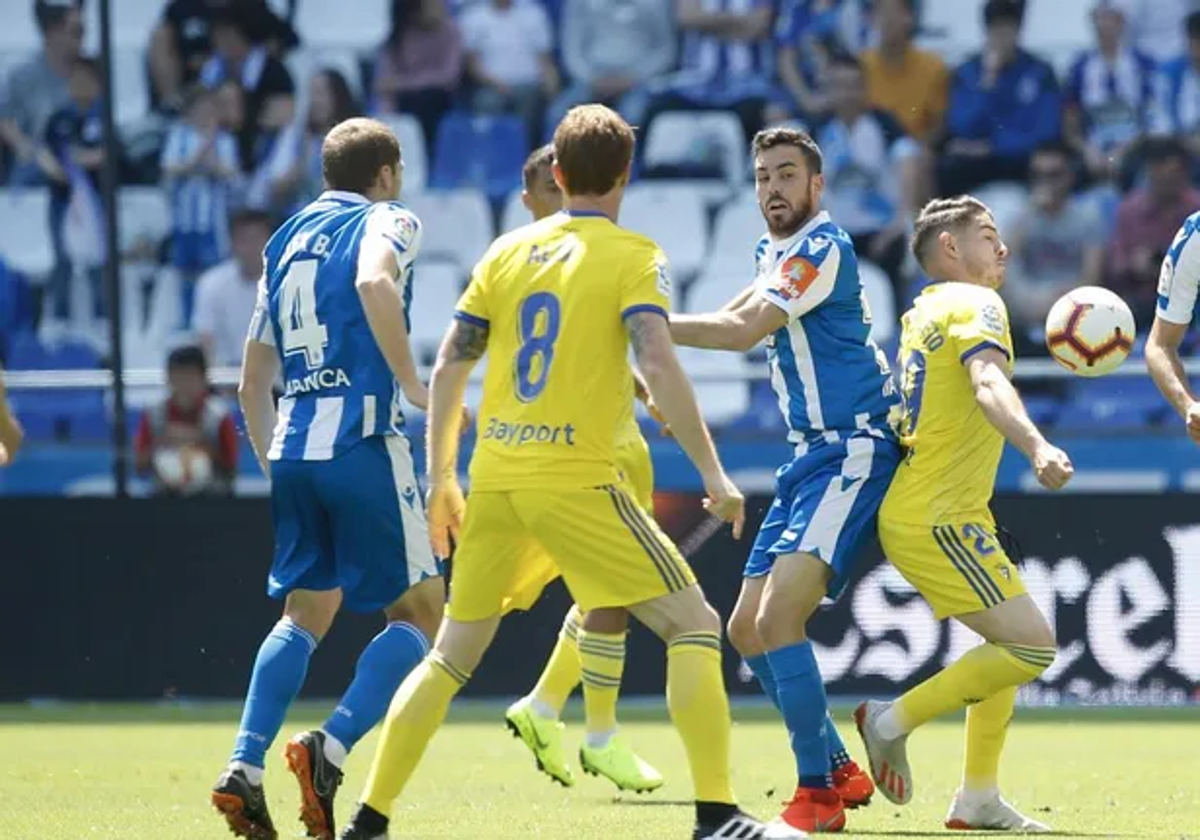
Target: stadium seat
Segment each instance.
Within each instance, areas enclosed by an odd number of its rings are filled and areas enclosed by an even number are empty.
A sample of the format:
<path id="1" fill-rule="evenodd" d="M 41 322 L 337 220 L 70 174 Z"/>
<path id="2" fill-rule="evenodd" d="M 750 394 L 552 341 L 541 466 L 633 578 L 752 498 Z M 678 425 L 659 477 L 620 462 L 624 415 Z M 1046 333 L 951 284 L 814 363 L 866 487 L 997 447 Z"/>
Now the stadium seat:
<path id="1" fill-rule="evenodd" d="M 364 98 L 362 70 L 359 54 L 355 49 L 343 48 L 317 48 L 299 51 L 304 53 L 303 58 L 298 57 L 296 61 L 307 65 L 307 74 L 295 78 L 296 86 L 304 89 L 304 99 L 307 100 L 307 88 L 312 75 L 321 70 L 328 69 L 335 70 L 345 78 L 354 97 L 361 102 Z"/>
<path id="2" fill-rule="evenodd" d="M 753 189 L 743 189 L 717 214 L 711 250 L 706 262 L 707 270 L 742 279 L 743 283 L 749 282 L 755 276 L 754 251 L 757 244 L 766 231 L 765 224 Z"/>
<path id="3" fill-rule="evenodd" d="M 49 196 L 47 190 L 39 189 L 11 188 L 0 190 L 0 255 L 13 270 L 32 278 L 44 277 L 52 269 L 54 262 L 49 226 Z"/>
<path id="4" fill-rule="evenodd" d="M 620 221 L 622 226 L 654 239 L 664 250 L 670 262 L 675 281 L 689 282 L 698 273 L 707 255 L 708 247 L 708 226 L 702 198 L 688 186 L 677 186 L 664 182 L 642 182 L 629 186 L 622 204 Z"/>
<path id="5" fill-rule="evenodd" d="M 1013 183 L 995 183 L 979 188 L 974 194 L 991 209 L 998 228 L 1003 236 L 1005 231 L 1010 231 L 1024 214 L 1029 203 L 1029 192 L 1025 186 Z"/>
<path id="6" fill-rule="evenodd" d="M 346 47 L 355 49 L 374 48 L 384 39 L 389 25 L 390 17 L 388 0 L 354 0 L 350 2 L 334 2 L 330 0 L 298 0 L 294 25 L 301 38 L 307 43 L 323 46 Z"/>
<path id="7" fill-rule="evenodd" d="M 871 338 L 881 345 L 885 345 L 891 342 L 895 336 L 898 321 L 896 313 L 895 296 L 891 280 L 881 268 L 874 264 L 865 260 L 859 260 L 859 274 L 872 316 Z"/>
<path id="8" fill-rule="evenodd" d="M 1103 432 L 1110 432 L 1116 429 L 1137 429 L 1160 422 L 1170 410 L 1151 380 L 1142 376 L 1110 376 L 1091 380 L 1082 379 L 1072 382 L 1070 397 L 1057 420 L 1058 427 Z"/>
<path id="9" fill-rule="evenodd" d="M 453 317 L 455 306 L 463 288 L 465 277 L 463 270 L 453 262 L 420 260 L 416 265 L 411 316 L 411 337 L 418 362 L 431 362 L 444 335 Z"/>
<path id="10" fill-rule="evenodd" d="M 421 252 L 424 257 L 440 257 L 455 261 L 465 273 L 470 271 L 492 241 L 494 232 L 491 208 L 483 195 L 473 190 L 461 189 L 448 191 L 417 193 L 405 196 L 405 202 L 420 218 L 423 230 Z"/>
<path id="11" fill-rule="evenodd" d="M 492 200 L 501 201 L 514 189 L 520 186 L 521 171 L 528 151 L 527 131 L 523 122 L 515 116 L 477 116 L 455 111 L 443 118 L 438 129 L 430 187 L 441 190 L 469 187 L 481 190 Z"/>
<path id="12" fill-rule="evenodd" d="M 753 280 L 753 272 L 745 271 L 739 275 L 710 267 L 704 270 L 688 289 L 681 311 L 697 313 L 718 311 Z"/>
<path id="13" fill-rule="evenodd" d="M 121 188 L 118 194 L 119 247 L 122 253 L 127 253 L 133 248 L 156 247 L 170 234 L 171 221 L 169 205 L 164 191 L 158 187 L 133 186 Z"/>
<path id="14" fill-rule="evenodd" d="M 501 215 L 501 228 L 499 233 L 507 233 L 530 222 L 532 218 L 529 212 L 525 207 L 522 200 L 522 189 L 517 189 L 510 193 L 505 202 Z"/>
<path id="15" fill-rule="evenodd" d="M 113 102 L 114 106 L 114 122 L 120 127 L 131 125 L 146 117 L 150 112 L 150 94 L 145 59 L 145 44 L 140 44 L 131 49 L 114 50 L 112 83 L 115 94 Z"/>
<path id="16" fill-rule="evenodd" d="M 682 365 L 692 381 L 698 401 L 706 419 L 714 425 L 724 425 L 744 415 L 750 403 L 750 393 L 746 380 L 746 362 L 740 354 L 681 347 L 676 349 Z"/>
<path id="17" fill-rule="evenodd" d="M 0 48 L 7 52 L 32 54 L 41 48 L 41 40 L 34 14 L 34 3 L 22 3 L 8 6 L 11 11 L 5 15 L 4 26 L 0 27 Z"/>
<path id="18" fill-rule="evenodd" d="M 32 333 L 24 333 L 14 338 L 9 348 L 7 364 L 10 369 L 17 370 L 86 370 L 99 368 L 99 358 L 94 350 L 87 344 L 75 342 L 65 342 L 52 346 L 42 345 Z"/>
<path id="19" fill-rule="evenodd" d="M 428 183 L 428 165 L 426 140 L 422 127 L 416 118 L 407 114 L 381 114 L 378 118 L 392 128 L 399 140 L 404 164 L 402 198 L 410 192 L 417 193 L 425 190 Z"/>
<path id="20" fill-rule="evenodd" d="M 733 114 L 725 112 L 681 111 L 668 111 L 655 116 L 648 129 L 642 164 L 647 171 L 664 170 L 677 174 L 704 177 L 712 175 L 732 183 L 743 183 L 748 175 L 744 133 L 740 123 Z"/>

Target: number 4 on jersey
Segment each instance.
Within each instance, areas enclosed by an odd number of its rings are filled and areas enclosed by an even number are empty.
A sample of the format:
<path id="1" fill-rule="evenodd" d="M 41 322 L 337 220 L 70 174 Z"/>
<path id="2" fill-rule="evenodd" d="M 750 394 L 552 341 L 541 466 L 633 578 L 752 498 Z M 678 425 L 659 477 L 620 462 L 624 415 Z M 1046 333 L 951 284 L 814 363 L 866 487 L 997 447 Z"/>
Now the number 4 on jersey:
<path id="1" fill-rule="evenodd" d="M 319 262 L 315 260 L 301 260 L 292 263 L 281 284 L 280 293 L 280 322 L 284 355 L 303 353 L 309 370 L 324 366 L 324 351 L 328 343 L 328 332 L 326 326 L 319 321 L 316 310 L 316 295 L 315 286 Z"/>

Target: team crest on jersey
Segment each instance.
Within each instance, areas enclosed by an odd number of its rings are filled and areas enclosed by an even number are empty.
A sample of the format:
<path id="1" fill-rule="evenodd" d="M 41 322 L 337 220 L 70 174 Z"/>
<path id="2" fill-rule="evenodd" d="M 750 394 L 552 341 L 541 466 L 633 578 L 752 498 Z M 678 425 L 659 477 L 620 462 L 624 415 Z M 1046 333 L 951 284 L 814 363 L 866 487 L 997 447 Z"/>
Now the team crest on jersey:
<path id="1" fill-rule="evenodd" d="M 780 266 L 779 274 L 774 287 L 775 291 L 788 300 L 799 300 L 819 276 L 819 270 L 812 262 L 805 258 L 796 256 L 788 259 Z"/>
<path id="2" fill-rule="evenodd" d="M 1002 335 L 1005 333 L 1005 320 L 1004 316 L 998 307 L 993 304 L 986 304 L 981 311 L 981 318 L 984 328 L 988 331 L 995 334 Z"/>

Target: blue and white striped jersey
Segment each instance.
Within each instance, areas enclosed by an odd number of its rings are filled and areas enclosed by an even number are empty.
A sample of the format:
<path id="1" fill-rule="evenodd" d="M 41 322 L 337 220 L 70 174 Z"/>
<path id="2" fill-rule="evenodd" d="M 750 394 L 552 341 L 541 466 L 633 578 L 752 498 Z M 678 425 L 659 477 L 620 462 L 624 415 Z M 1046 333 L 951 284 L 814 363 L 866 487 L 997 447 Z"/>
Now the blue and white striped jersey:
<path id="1" fill-rule="evenodd" d="M 369 436 L 402 434 L 401 392 L 370 330 L 355 284 L 360 247 L 369 237 L 382 237 L 394 250 L 407 323 L 412 295 L 413 261 L 419 249 L 422 229 L 416 216 L 398 202 L 373 204 L 358 194 L 328 190 L 276 230 L 265 249 L 265 268 L 255 313 L 250 328 L 250 338 L 277 347 L 282 362 L 285 391 L 278 404 L 278 419 L 268 457 L 272 460 L 330 460 Z"/>
<path id="2" fill-rule="evenodd" d="M 791 238 L 775 241 L 764 235 L 756 248 L 756 293 L 788 314 L 790 323 L 767 339 L 770 379 L 798 456 L 822 443 L 833 443 L 860 434 L 896 439 L 888 415 L 900 399 L 885 356 L 870 337 L 871 315 L 858 273 L 858 262 L 850 236 L 821 212 Z"/>
<path id="3" fill-rule="evenodd" d="M 1200 210 L 1187 218 L 1178 232 L 1162 263 L 1157 293 L 1156 316 L 1167 322 L 1182 325 L 1190 324 L 1196 316 L 1198 291 L 1200 284 L 1200 236 L 1195 235 L 1200 228 Z"/>

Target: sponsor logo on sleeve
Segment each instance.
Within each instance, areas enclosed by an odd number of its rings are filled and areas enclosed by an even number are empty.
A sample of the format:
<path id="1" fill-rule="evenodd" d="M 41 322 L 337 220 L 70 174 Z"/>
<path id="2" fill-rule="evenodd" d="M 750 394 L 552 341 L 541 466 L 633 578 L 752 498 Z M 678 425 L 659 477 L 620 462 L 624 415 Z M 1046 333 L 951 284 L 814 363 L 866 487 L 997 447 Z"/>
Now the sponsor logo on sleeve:
<path id="1" fill-rule="evenodd" d="M 799 300 L 819 276 L 819 269 L 807 258 L 796 256 L 788 259 L 780 266 L 779 273 L 773 288 L 779 294 L 787 300 Z"/>

